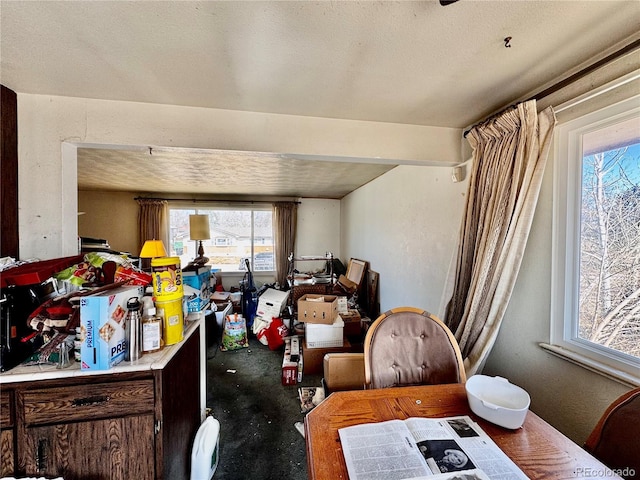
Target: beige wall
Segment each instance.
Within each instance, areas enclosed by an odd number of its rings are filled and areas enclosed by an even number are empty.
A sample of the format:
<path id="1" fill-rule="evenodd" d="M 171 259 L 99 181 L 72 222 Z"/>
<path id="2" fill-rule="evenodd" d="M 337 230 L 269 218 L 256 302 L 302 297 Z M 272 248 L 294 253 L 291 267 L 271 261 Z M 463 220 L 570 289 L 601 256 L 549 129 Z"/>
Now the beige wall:
<path id="1" fill-rule="evenodd" d="M 134 199 L 136 194 L 129 192 L 112 192 L 78 191 L 78 210 L 85 213 L 78 216 L 78 236 L 107 239 L 112 250 L 128 252 L 136 256 L 139 252 L 138 229 L 138 204 Z"/>

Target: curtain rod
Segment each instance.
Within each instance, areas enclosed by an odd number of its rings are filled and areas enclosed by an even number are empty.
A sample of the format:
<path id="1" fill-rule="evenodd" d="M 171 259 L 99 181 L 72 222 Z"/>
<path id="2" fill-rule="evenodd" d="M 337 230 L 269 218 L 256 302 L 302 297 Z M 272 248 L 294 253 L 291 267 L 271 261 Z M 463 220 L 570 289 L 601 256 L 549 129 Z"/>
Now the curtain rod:
<path id="1" fill-rule="evenodd" d="M 237 200 L 215 199 L 204 199 L 182 198 L 171 198 L 149 197 L 134 197 L 134 200 L 172 201 L 181 202 L 204 203 L 236 203 L 255 204 L 270 204 L 282 202 L 300 204 L 303 202 L 297 201 L 292 201 L 276 200 L 272 201 L 262 200 Z"/>
<path id="2" fill-rule="evenodd" d="M 469 132 L 474 128 L 480 125 L 490 119 L 507 111 L 521 103 L 532 100 L 540 100 L 560 90 L 570 84 L 582 78 L 596 70 L 632 51 L 637 50 L 640 46 L 640 39 L 639 38 L 616 51 L 606 56 L 601 59 L 543 90 L 535 94 L 528 99 L 505 108 L 500 111 L 481 121 L 476 123 L 464 131 L 463 136 L 466 138 Z"/>

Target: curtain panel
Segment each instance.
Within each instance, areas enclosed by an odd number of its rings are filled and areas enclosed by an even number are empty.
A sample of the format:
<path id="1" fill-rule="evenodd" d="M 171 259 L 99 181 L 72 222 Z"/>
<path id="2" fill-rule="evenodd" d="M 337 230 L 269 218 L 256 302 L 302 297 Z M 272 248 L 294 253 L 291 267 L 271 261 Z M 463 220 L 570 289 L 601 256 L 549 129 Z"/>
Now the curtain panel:
<path id="1" fill-rule="evenodd" d="M 168 202 L 165 200 L 151 199 L 138 199 L 139 209 L 138 222 L 139 232 L 139 248 L 140 252 L 145 241 L 155 239 L 164 241 L 163 242 L 168 253 L 170 251 L 170 247 L 168 235 Z"/>
<path id="2" fill-rule="evenodd" d="M 535 99 L 518 105 L 472 128 L 466 137 L 473 149 L 473 164 L 470 179 L 466 209 L 461 226 L 453 293 L 446 310 L 445 321 L 458 340 L 469 377 L 481 370 L 495 341 L 519 271 L 538 198 L 556 120 L 551 106 L 538 115 Z"/>
<path id="3" fill-rule="evenodd" d="M 297 203 L 293 202 L 275 202 L 273 205 L 273 222 L 275 237 L 275 254 L 276 282 L 283 286 L 287 286 L 287 277 L 289 266 L 288 256 L 294 252 L 297 226 Z"/>

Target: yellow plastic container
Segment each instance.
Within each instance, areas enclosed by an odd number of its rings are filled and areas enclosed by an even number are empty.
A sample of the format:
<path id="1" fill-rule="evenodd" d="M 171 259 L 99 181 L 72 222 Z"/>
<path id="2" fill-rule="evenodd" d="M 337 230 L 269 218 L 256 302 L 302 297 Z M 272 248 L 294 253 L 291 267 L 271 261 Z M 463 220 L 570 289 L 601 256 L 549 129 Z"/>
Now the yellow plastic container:
<path id="1" fill-rule="evenodd" d="M 161 316 L 163 320 L 163 337 L 165 345 L 172 345 L 178 343 L 184 339 L 184 320 L 183 297 L 181 296 L 176 298 L 168 300 L 156 298 L 155 303 L 157 315 Z"/>
<path id="2" fill-rule="evenodd" d="M 153 296 L 159 300 L 163 301 L 178 298 L 182 298 L 183 294 L 183 282 L 180 257 L 160 257 L 151 260 L 152 279 L 154 292 Z"/>

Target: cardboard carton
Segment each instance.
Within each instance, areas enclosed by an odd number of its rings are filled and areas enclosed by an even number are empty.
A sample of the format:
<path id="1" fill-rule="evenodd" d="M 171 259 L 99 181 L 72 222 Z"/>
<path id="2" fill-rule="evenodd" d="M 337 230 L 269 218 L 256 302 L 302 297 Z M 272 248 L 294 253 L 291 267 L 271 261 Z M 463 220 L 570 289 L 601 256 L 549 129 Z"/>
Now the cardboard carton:
<path id="1" fill-rule="evenodd" d="M 279 317 L 286 304 L 289 293 L 288 291 L 280 291 L 275 289 L 269 288 L 260 295 L 256 312 L 256 315 L 262 317 L 264 320 L 269 321 L 275 317 Z"/>
<path id="2" fill-rule="evenodd" d="M 329 392 L 344 390 L 356 390 L 364 388 L 365 380 L 364 353 L 346 352 L 326 353 L 323 358 L 323 372 L 325 384 Z"/>
<path id="3" fill-rule="evenodd" d="M 302 350 L 304 358 L 304 363 L 303 368 L 304 374 L 310 375 L 323 374 L 323 359 L 326 354 L 333 353 L 352 352 L 354 348 L 347 339 L 344 339 L 342 345 L 338 347 L 326 348 L 308 348 L 308 345 L 304 341 Z"/>
<path id="4" fill-rule="evenodd" d="M 210 302 L 211 290 L 210 286 L 211 266 L 206 265 L 194 270 L 182 271 L 182 276 L 188 312 L 198 312 L 206 308 Z M 193 295 L 187 295 L 188 292 L 193 292 Z"/>
<path id="5" fill-rule="evenodd" d="M 106 370 L 119 363 L 125 358 L 125 323 L 127 312 L 127 301 L 133 297 L 142 298 L 144 291 L 143 286 L 123 286 L 118 288 L 83 297 L 80 301 L 81 344 L 81 368 L 92 370 Z"/>
<path id="6" fill-rule="evenodd" d="M 331 325 L 338 316 L 338 297 L 333 295 L 304 294 L 298 301 L 298 321 L 307 323 Z"/>

